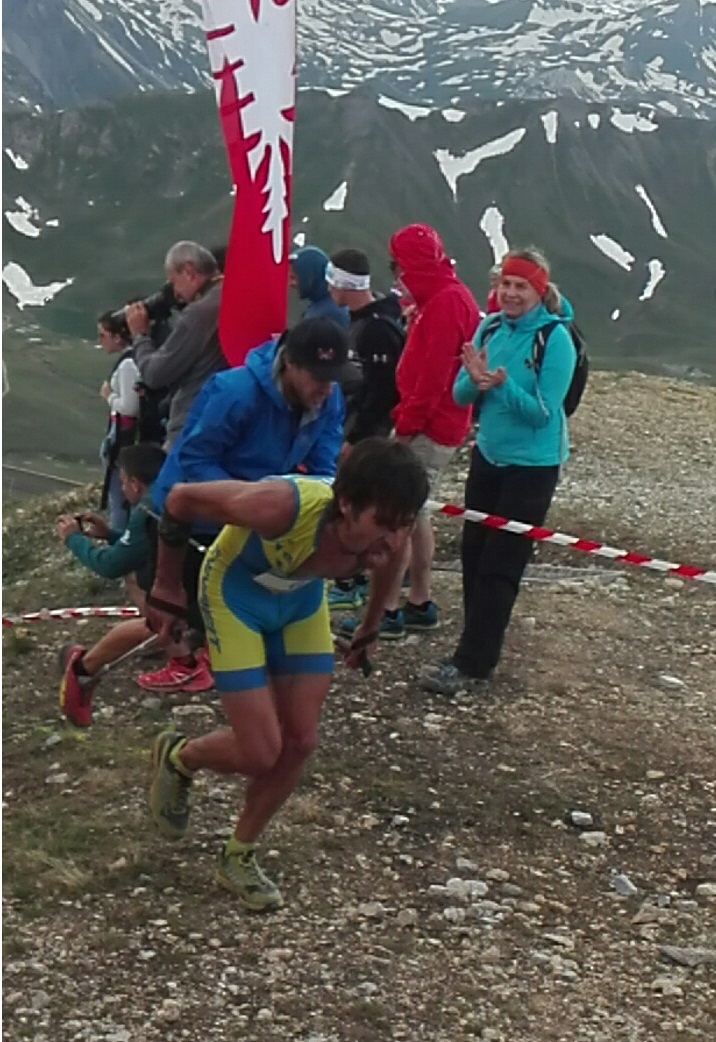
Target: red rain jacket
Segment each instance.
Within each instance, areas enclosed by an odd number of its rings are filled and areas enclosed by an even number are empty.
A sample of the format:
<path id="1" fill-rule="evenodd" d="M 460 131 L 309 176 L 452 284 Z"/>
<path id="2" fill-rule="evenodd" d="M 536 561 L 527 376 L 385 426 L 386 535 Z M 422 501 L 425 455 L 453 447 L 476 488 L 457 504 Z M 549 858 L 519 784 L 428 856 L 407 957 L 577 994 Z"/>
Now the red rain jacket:
<path id="1" fill-rule="evenodd" d="M 397 369 L 396 380 L 400 400 L 392 413 L 396 435 L 407 437 L 423 434 L 438 444 L 451 447 L 460 445 L 468 432 L 471 420 L 471 407 L 456 406 L 452 396 L 452 387 L 460 365 L 463 344 L 472 339 L 481 318 L 480 310 L 468 288 L 458 279 L 437 232 L 425 224 L 412 224 L 395 233 L 390 242 L 390 253 L 400 268 L 400 279 L 413 298 L 417 307 Z"/>

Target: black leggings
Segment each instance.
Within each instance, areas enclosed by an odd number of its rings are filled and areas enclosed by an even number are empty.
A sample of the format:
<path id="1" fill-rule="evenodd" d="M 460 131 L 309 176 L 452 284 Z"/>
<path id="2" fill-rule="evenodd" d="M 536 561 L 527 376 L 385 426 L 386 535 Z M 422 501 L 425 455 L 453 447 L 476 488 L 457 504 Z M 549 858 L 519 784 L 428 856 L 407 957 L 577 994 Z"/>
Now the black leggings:
<path id="1" fill-rule="evenodd" d="M 454 663 L 461 672 L 476 678 L 487 678 L 498 663 L 505 635 L 523 574 L 532 552 L 533 540 L 466 520 L 463 527 L 462 550 L 462 570 L 464 613 L 463 631 L 454 658 Z M 465 507 L 540 526 L 544 521 L 558 481 L 559 467 L 493 466 L 475 448 L 465 489 Z"/>

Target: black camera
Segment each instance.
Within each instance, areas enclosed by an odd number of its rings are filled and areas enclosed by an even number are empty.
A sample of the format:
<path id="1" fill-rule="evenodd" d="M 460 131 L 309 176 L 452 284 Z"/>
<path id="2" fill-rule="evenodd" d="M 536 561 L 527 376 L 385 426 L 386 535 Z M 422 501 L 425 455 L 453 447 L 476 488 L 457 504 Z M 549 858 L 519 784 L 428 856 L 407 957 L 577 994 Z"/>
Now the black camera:
<path id="1" fill-rule="evenodd" d="M 171 282 L 166 282 L 159 290 L 141 301 L 147 312 L 150 322 L 162 323 L 168 320 L 173 310 L 182 307 L 182 303 L 176 298 Z M 112 318 L 121 321 L 125 321 L 124 308 L 112 313 Z"/>

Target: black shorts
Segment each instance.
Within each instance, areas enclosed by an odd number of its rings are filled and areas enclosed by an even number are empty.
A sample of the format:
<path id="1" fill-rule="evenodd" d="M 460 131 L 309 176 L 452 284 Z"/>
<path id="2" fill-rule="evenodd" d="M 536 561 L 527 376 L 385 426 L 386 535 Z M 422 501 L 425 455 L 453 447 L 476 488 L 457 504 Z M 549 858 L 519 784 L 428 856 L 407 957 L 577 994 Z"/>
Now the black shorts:
<path id="1" fill-rule="evenodd" d="M 182 577 L 182 584 L 187 597 L 187 625 L 189 629 L 196 630 L 202 635 L 205 631 L 202 617 L 198 604 L 198 595 L 199 575 L 206 554 L 189 544 L 185 556 Z M 149 559 L 146 565 L 136 572 L 138 584 L 145 593 L 149 593 L 153 584 L 156 573 L 158 538 L 158 522 L 150 516 L 147 520 L 147 534 L 150 548 Z M 208 548 L 219 535 L 201 534 L 196 540 Z"/>

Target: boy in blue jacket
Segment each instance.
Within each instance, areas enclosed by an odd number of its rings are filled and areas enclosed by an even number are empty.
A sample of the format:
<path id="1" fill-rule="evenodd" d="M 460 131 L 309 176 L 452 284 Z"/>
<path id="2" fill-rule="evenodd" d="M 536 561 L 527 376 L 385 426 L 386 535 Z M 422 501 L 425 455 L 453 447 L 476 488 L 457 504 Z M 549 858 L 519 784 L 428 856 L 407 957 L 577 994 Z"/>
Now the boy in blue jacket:
<path id="1" fill-rule="evenodd" d="M 159 473 L 165 460 L 165 453 L 159 446 L 149 443 L 126 446 L 120 451 L 118 462 L 122 491 L 131 508 L 127 527 L 123 532 L 111 529 L 101 514 L 61 515 L 56 521 L 55 532 L 69 550 L 81 563 L 101 577 L 108 579 L 117 579 L 141 570 L 148 563 L 149 545 L 146 532 L 146 514 L 142 506 L 150 506 L 152 485 Z M 96 545 L 95 539 L 107 545 Z"/>
<path id="2" fill-rule="evenodd" d="M 150 547 L 146 529 L 147 516 L 143 507 L 150 505 L 151 489 L 165 459 L 165 453 L 159 446 L 151 443 L 141 443 L 120 449 L 118 465 L 122 490 L 131 507 L 127 529 L 122 533 L 112 530 L 100 514 L 62 515 L 57 519 L 55 531 L 75 557 L 95 573 L 105 578 L 114 579 L 135 573 L 139 589 L 148 590 Z M 60 705 L 66 716 L 78 726 L 87 726 L 91 721 L 91 679 L 102 667 L 138 645 L 150 635 L 143 618 L 127 620 L 114 627 L 90 650 L 79 644 L 68 644 L 60 651 L 63 676 L 60 686 Z M 97 546 L 93 540 L 101 540 L 108 545 Z"/>

